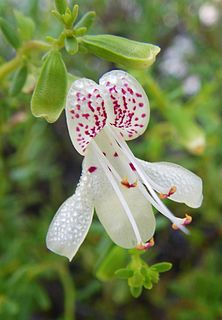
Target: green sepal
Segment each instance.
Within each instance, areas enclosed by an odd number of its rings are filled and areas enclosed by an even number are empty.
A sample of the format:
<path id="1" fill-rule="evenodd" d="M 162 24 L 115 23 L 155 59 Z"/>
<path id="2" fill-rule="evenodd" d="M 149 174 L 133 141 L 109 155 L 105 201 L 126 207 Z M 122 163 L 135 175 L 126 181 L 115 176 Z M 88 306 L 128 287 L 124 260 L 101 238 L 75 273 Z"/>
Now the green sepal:
<path id="1" fill-rule="evenodd" d="M 18 27 L 18 32 L 20 36 L 21 39 L 26 41 L 31 39 L 33 36 L 35 29 L 35 25 L 34 21 L 30 18 L 23 15 L 20 11 L 16 10 L 14 10 L 14 13 Z"/>
<path id="2" fill-rule="evenodd" d="M 119 247 L 115 246 L 110 251 L 103 260 L 98 267 L 96 273 L 96 275 L 99 280 L 106 281 L 113 279 L 115 275 L 116 270 L 124 267 L 126 262 L 126 256 L 127 258 L 126 250 L 123 249 Z"/>
<path id="3" fill-rule="evenodd" d="M 90 28 L 94 21 L 96 16 L 96 13 L 94 11 L 90 11 L 83 15 L 83 16 L 77 23 L 75 26 L 75 29 L 84 27 L 88 29 Z"/>
<path id="4" fill-rule="evenodd" d="M 55 0 L 55 5 L 57 9 L 60 14 L 64 14 L 66 10 L 67 6 L 67 4 L 66 0 Z"/>
<path id="5" fill-rule="evenodd" d="M 67 85 L 67 73 L 66 68 L 59 51 L 53 49 L 48 55 L 45 60 L 41 69 L 40 75 L 35 89 L 32 97 L 31 104 L 31 110 L 34 116 L 38 117 L 42 117 L 46 119 L 49 123 L 55 122 L 59 117 L 64 107 L 66 97 Z"/>
<path id="6" fill-rule="evenodd" d="M 151 269 L 153 269 L 158 272 L 160 273 L 169 271 L 172 267 L 172 263 L 166 262 L 159 262 L 161 263 L 157 263 L 151 266 Z"/>
<path id="7" fill-rule="evenodd" d="M 1 17 L 0 20 L 0 27 L 7 41 L 16 49 L 18 49 L 20 46 L 21 45 L 19 36 L 17 32 L 5 19 Z"/>
<path id="8" fill-rule="evenodd" d="M 120 279 L 127 279 L 133 276 L 134 273 L 133 270 L 126 268 L 122 268 L 118 270 L 115 273 L 116 276 Z"/>
<path id="9" fill-rule="evenodd" d="M 71 55 L 73 55 L 77 53 L 78 51 L 78 42 L 76 38 L 74 37 L 66 37 L 65 40 L 65 48 L 67 52 Z"/>
<path id="10" fill-rule="evenodd" d="M 26 65 L 24 65 L 18 69 L 14 74 L 11 85 L 9 90 L 9 94 L 12 96 L 14 96 L 18 95 L 21 91 L 26 81 L 28 73 L 28 69 Z"/>
<path id="11" fill-rule="evenodd" d="M 142 286 L 140 287 L 130 287 L 130 291 L 133 297 L 136 298 L 137 298 L 141 295 L 142 291 Z"/>
<path id="12" fill-rule="evenodd" d="M 110 35 L 104 34 L 106 35 L 87 35 L 82 38 L 82 43 L 88 50 L 90 52 L 101 58 L 110 61 L 127 68 L 132 68 L 143 69 L 148 67 L 154 63 L 157 54 L 159 53 L 160 49 L 159 47 L 151 44 L 139 42 L 116 36 Z"/>

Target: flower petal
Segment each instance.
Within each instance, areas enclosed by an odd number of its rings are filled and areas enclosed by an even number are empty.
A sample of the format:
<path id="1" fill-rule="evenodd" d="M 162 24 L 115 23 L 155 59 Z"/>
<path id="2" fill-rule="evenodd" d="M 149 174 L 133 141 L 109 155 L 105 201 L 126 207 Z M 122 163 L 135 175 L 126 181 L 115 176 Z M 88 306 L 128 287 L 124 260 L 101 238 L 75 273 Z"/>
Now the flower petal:
<path id="1" fill-rule="evenodd" d="M 46 242 L 48 249 L 56 253 L 67 257 L 71 261 L 85 238 L 87 234 L 92 221 L 93 213 L 93 203 L 91 193 L 91 176 L 88 172 L 82 174 L 79 184 L 76 189 L 75 194 L 66 200 L 61 206 L 58 210 L 49 227 L 48 234 L 47 232 Z"/>
<path id="2" fill-rule="evenodd" d="M 140 182 L 136 183 L 136 175 L 134 179 L 135 187 L 131 184 L 127 185 L 122 182 L 124 181 L 117 181 L 119 189 L 132 215 L 130 219 L 124 210 L 123 204 L 119 194 L 114 189 L 111 182 L 106 176 L 100 163 L 96 157 L 91 145 L 89 145 L 86 156 L 84 160 L 84 165 L 85 169 L 94 168 L 95 166 L 96 170 L 92 174 L 93 178 L 92 183 L 92 190 L 94 198 L 96 212 L 100 220 L 111 239 L 118 245 L 125 248 L 132 248 L 138 246 L 138 237 L 136 237 L 135 229 L 132 223 L 132 219 L 138 229 L 139 234 L 142 242 L 145 242 L 153 236 L 155 229 L 155 220 L 150 203 L 146 199 L 142 193 L 140 188 L 144 188 Z M 126 168 L 130 168 L 129 163 L 124 160 L 123 156 L 119 153 L 117 157 L 113 156 L 115 152 L 109 142 L 104 143 L 102 151 L 106 154 L 106 156 L 121 176 L 123 180 L 127 173 Z M 113 169 L 107 166 L 107 169 L 111 174 Z M 113 162 L 109 156 L 109 153 L 113 158 Z M 132 174 L 131 174 L 129 179 L 133 179 Z M 99 135 L 95 140 L 98 142 Z M 101 145 L 101 138 L 100 140 L 98 145 Z"/>
<path id="3" fill-rule="evenodd" d="M 164 162 L 151 163 L 140 160 L 138 160 L 143 167 L 146 173 L 150 178 L 153 182 L 152 186 L 158 193 L 168 194 L 172 187 L 176 187 L 174 193 L 168 197 L 175 201 L 183 203 L 193 208 L 197 208 L 201 205 L 203 197 L 202 192 L 202 180 L 196 175 L 190 171 L 178 165 L 172 163 Z"/>
<path id="4" fill-rule="evenodd" d="M 108 106 L 106 106 L 110 124 L 115 127 L 119 129 L 123 136 L 125 140 L 131 140 L 141 135 L 145 130 L 148 124 L 149 120 L 150 111 L 149 110 L 149 102 L 145 92 L 142 87 L 137 81 L 137 80 L 127 73 L 123 71 L 119 70 L 114 70 L 103 75 L 99 82 L 104 88 L 107 95 Z"/>
<path id="5" fill-rule="evenodd" d="M 80 154 L 84 154 L 87 146 L 92 139 L 96 136 L 105 125 L 107 116 L 106 114 L 104 98 L 102 90 L 98 84 L 91 80 L 83 78 L 78 80 L 74 81 L 70 89 L 67 97 L 66 108 L 66 115 L 68 128 L 71 139 L 73 144 L 76 149 Z"/>

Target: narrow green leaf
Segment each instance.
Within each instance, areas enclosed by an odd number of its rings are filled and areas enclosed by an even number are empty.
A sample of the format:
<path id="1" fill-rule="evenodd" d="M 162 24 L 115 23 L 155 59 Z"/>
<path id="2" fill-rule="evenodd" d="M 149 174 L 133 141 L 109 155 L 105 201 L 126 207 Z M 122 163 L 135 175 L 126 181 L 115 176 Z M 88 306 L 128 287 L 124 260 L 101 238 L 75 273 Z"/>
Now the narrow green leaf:
<path id="1" fill-rule="evenodd" d="M 83 16 L 78 22 L 75 26 L 75 29 L 84 27 L 88 29 L 90 28 L 94 21 L 96 16 L 96 13 L 94 11 L 90 11 L 83 15 Z"/>
<path id="2" fill-rule="evenodd" d="M 34 116 L 39 117 L 43 117 L 49 122 L 55 122 L 59 117 L 63 109 L 65 101 L 67 88 L 67 73 L 66 68 L 59 51 L 51 51 L 46 58 L 43 64 L 39 78 L 31 100 L 31 110 Z"/>
<path id="3" fill-rule="evenodd" d="M 79 10 L 79 6 L 77 4 L 75 5 L 74 6 L 72 12 L 73 23 L 75 23 L 76 19 L 77 19 Z"/>
<path id="4" fill-rule="evenodd" d="M 134 275 L 128 279 L 128 285 L 131 287 L 138 287 L 142 286 L 144 282 L 144 278 L 142 274 L 138 271 L 134 272 Z"/>
<path id="5" fill-rule="evenodd" d="M 137 298 L 141 295 L 142 291 L 142 287 L 130 287 L 130 291 L 133 297 L 136 298 Z"/>
<path id="6" fill-rule="evenodd" d="M 24 65 L 16 71 L 13 77 L 11 85 L 9 92 L 9 93 L 11 96 L 15 96 L 19 94 L 23 87 L 25 83 L 27 78 L 28 70 L 26 65 Z"/>
<path id="7" fill-rule="evenodd" d="M 160 262 L 162 263 L 157 263 L 151 266 L 151 269 L 155 269 L 156 271 L 160 273 L 168 271 L 172 268 L 172 263 L 166 262 Z"/>
<path id="8" fill-rule="evenodd" d="M 2 32 L 9 43 L 16 49 L 18 49 L 20 46 L 20 41 L 19 36 L 17 32 L 4 18 L 0 18 L 0 27 L 2 31 Z"/>
<path id="9" fill-rule="evenodd" d="M 66 10 L 67 6 L 67 4 L 66 0 L 55 0 L 55 5 L 57 9 L 60 14 L 64 14 Z"/>
<path id="10" fill-rule="evenodd" d="M 71 55 L 73 55 L 77 53 L 78 51 L 78 42 L 76 38 L 74 37 L 68 37 L 66 38 L 65 39 L 65 48 L 67 52 Z"/>
<path id="11" fill-rule="evenodd" d="M 118 270 L 115 273 L 116 276 L 120 279 L 127 279 L 133 276 L 134 273 L 133 270 L 131 270 L 126 268 L 122 268 Z"/>
<path id="12" fill-rule="evenodd" d="M 30 18 L 23 15 L 20 11 L 16 10 L 14 10 L 14 14 L 17 22 L 19 35 L 22 40 L 30 40 L 33 36 L 35 29 L 35 25 L 34 21 Z"/>
<path id="13" fill-rule="evenodd" d="M 90 52 L 101 58 L 115 63 L 125 67 L 136 68 L 141 69 L 149 67 L 150 65 L 154 63 L 157 54 L 159 53 L 160 49 L 159 47 L 151 44 L 139 42 L 116 36 L 110 35 L 104 34 L 106 35 L 87 35 L 82 38 L 82 43 L 88 50 Z"/>

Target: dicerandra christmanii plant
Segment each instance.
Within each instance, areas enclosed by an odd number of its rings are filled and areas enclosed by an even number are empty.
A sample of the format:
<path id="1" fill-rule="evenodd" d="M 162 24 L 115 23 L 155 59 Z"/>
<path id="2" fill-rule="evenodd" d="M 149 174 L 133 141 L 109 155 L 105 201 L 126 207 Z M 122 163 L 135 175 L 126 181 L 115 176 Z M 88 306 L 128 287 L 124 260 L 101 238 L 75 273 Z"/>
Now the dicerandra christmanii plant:
<path id="1" fill-rule="evenodd" d="M 0 66 L 0 80 L 14 72 L 10 94 L 15 97 L 23 88 L 30 70 L 36 62 L 36 53 L 45 53 L 31 101 L 31 111 L 34 116 L 44 118 L 51 123 L 57 120 L 65 107 L 68 130 L 73 146 L 84 158 L 81 178 L 74 194 L 63 203 L 56 214 L 49 228 L 46 242 L 49 249 L 72 260 L 86 236 L 92 222 L 94 210 L 109 236 L 116 245 L 129 250 L 131 262 L 125 267 L 114 270 L 117 277 L 127 279 L 131 292 L 135 297 L 139 296 L 143 287 L 151 289 L 153 283 L 158 283 L 159 273 L 171 269 L 171 263 L 157 263 L 150 267 L 140 258 L 143 252 L 154 245 L 153 237 L 156 225 L 152 207 L 171 220 L 173 228 L 188 233 L 186 226 L 192 221 L 188 214 L 183 218 L 176 218 L 162 202 L 166 197 L 194 208 L 200 207 L 202 200 L 202 181 L 198 176 L 178 165 L 166 162 L 150 163 L 136 158 L 129 148 L 126 142 L 142 135 L 146 129 L 150 118 L 150 111 L 148 97 L 139 82 L 128 72 L 117 69 L 104 74 L 97 83 L 87 78 L 79 78 L 67 71 L 63 56 L 64 48 L 69 55 L 90 53 L 113 63 L 126 70 L 135 69 L 145 69 L 154 63 L 160 48 L 152 44 L 139 42 L 108 34 L 88 35 L 88 31 L 95 18 L 95 12 L 89 11 L 78 20 L 78 5 L 69 8 L 65 0 L 55 0 L 56 10 L 51 11 L 63 28 L 57 39 L 47 36 L 46 41 L 32 40 L 35 26 L 33 21 L 15 10 L 16 26 L 12 26 L 5 18 L 0 18 L 0 27 L 5 37 L 16 52 L 16 57 Z M 196 128 L 195 124 L 189 119 L 189 124 Z M 180 110 L 180 123 L 184 112 Z M 115 246 L 112 252 L 117 252 Z"/>

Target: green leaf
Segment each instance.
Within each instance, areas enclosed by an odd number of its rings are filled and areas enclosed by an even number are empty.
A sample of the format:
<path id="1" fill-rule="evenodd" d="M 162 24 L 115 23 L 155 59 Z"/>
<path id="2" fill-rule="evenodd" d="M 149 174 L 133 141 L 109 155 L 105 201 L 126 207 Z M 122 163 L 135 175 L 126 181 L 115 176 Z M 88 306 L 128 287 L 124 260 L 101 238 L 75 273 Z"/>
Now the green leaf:
<path id="1" fill-rule="evenodd" d="M 172 268 L 172 263 L 166 262 L 160 262 L 162 263 L 157 263 L 151 266 L 151 269 L 155 269 L 156 271 L 160 273 L 168 271 Z"/>
<path id="2" fill-rule="evenodd" d="M 106 281 L 110 280 L 115 276 L 115 272 L 116 270 L 124 267 L 126 260 L 127 255 L 125 250 L 119 247 L 115 246 L 115 247 L 111 249 L 111 250 L 98 267 L 96 273 L 96 275 L 99 280 Z"/>
<path id="3" fill-rule="evenodd" d="M 124 268 L 117 270 L 115 273 L 116 276 L 120 279 L 127 279 L 133 276 L 134 273 L 133 270 L 127 269 L 128 268 Z"/>
<path id="4" fill-rule="evenodd" d="M 136 298 L 137 298 L 141 295 L 142 291 L 142 287 L 130 287 L 130 291 L 133 297 Z"/>
<path id="5" fill-rule="evenodd" d="M 143 284 L 144 288 L 149 289 L 147 290 L 151 290 L 153 286 L 151 279 L 150 279 L 147 275 Z"/>
<path id="6" fill-rule="evenodd" d="M 28 70 L 26 65 L 24 65 L 16 71 L 13 77 L 11 85 L 9 92 L 9 93 L 11 96 L 15 96 L 19 94 L 23 87 L 25 83 L 27 78 Z"/>
<path id="7" fill-rule="evenodd" d="M 148 271 L 148 275 L 147 275 L 153 283 L 157 284 L 159 280 L 159 274 L 156 270 L 152 270 L 151 267 Z"/>
<path id="8" fill-rule="evenodd" d="M 128 68 L 136 68 L 141 69 L 149 67 L 150 65 L 154 63 L 157 54 L 159 53 L 160 49 L 159 47 L 151 44 L 139 42 L 116 36 L 110 35 L 87 35 L 82 38 L 82 43 L 88 50 L 90 52 L 103 59 L 110 61 Z"/>
<path id="9" fill-rule="evenodd" d="M 64 14 L 66 10 L 67 6 L 67 4 L 66 0 L 55 0 L 55 5 L 57 9 L 60 14 Z"/>
<path id="10" fill-rule="evenodd" d="M 76 38 L 74 37 L 68 37 L 66 38 L 65 39 L 65 48 L 67 52 L 71 55 L 73 55 L 77 53 L 78 51 L 78 42 Z"/>
<path id="11" fill-rule="evenodd" d="M 128 285 L 131 287 L 139 287 L 143 285 L 144 281 L 144 276 L 138 271 L 136 271 L 132 277 L 128 279 Z"/>
<path id="12" fill-rule="evenodd" d="M 72 12 L 73 24 L 76 20 L 78 15 L 79 10 L 79 6 L 77 5 L 78 4 L 74 5 Z"/>
<path id="13" fill-rule="evenodd" d="M 31 104 L 31 110 L 34 116 L 39 117 L 44 117 L 47 121 L 51 123 L 56 121 L 59 117 L 63 109 L 65 101 L 67 88 L 67 73 L 66 68 L 59 51 L 55 50 L 50 52 L 47 56 L 42 67 L 40 75 L 35 89 L 32 97 Z"/>
<path id="14" fill-rule="evenodd" d="M 14 14 L 17 22 L 19 35 L 22 40 L 30 40 L 33 36 L 35 29 L 35 25 L 34 21 L 30 18 L 23 15 L 20 11 L 14 10 Z"/>
<path id="15" fill-rule="evenodd" d="M 88 29 L 90 28 L 94 21 L 96 16 L 96 13 L 94 11 L 90 11 L 83 15 L 83 16 L 78 22 L 75 26 L 75 29 L 84 27 Z"/>
<path id="16" fill-rule="evenodd" d="M 16 49 L 18 49 L 20 46 L 20 41 L 19 36 L 17 32 L 4 18 L 0 18 L 0 27 L 7 41 Z"/>

